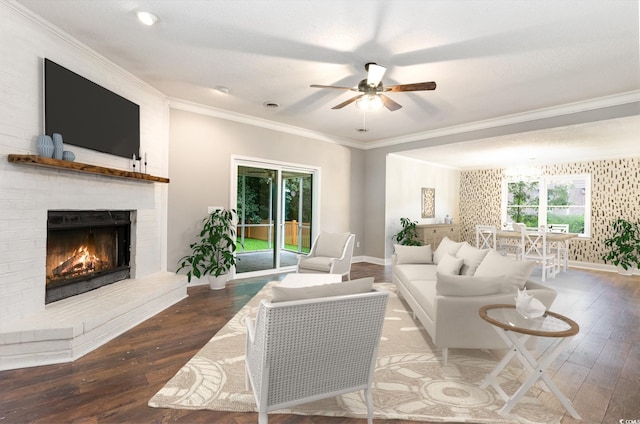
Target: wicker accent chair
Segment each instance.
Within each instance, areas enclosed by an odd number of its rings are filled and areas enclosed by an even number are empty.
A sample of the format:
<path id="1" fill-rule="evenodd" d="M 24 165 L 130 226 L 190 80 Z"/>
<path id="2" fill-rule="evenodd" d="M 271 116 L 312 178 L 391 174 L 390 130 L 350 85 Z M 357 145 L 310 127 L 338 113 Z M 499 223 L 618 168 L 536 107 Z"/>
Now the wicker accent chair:
<path id="1" fill-rule="evenodd" d="M 321 233 L 316 238 L 308 255 L 298 257 L 297 273 L 323 273 L 340 274 L 347 277 L 350 281 L 350 275 L 351 263 L 355 240 L 355 234 L 345 233 Z"/>
<path id="2" fill-rule="evenodd" d="M 267 412 L 364 389 L 367 407 L 368 423 L 372 424 L 373 404 L 371 390 L 376 359 L 385 314 L 388 292 L 375 289 L 366 293 L 273 303 L 264 300 L 260 303 L 255 323 L 249 319 L 247 323 L 246 365 L 246 378 L 247 390 L 252 389 L 258 406 L 259 424 L 267 424 Z"/>

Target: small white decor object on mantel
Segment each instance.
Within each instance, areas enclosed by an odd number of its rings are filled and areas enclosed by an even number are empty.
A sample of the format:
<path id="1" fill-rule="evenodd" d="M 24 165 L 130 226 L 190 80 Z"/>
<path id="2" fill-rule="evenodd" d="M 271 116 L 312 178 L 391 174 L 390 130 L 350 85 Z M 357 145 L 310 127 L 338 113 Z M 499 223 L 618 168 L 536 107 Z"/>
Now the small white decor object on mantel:
<path id="1" fill-rule="evenodd" d="M 527 294 L 526 288 L 522 290 L 518 290 L 517 295 L 515 298 L 516 304 L 516 311 L 518 312 L 526 318 L 531 319 L 540 317 L 544 315 L 546 308 L 542 303 L 532 295 Z"/>

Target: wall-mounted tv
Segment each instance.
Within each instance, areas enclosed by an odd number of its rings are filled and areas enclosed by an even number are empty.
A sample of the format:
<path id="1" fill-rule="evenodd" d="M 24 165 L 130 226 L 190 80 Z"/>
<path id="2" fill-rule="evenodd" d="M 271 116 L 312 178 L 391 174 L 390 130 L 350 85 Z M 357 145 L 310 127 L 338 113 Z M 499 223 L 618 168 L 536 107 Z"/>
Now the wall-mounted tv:
<path id="1" fill-rule="evenodd" d="M 140 147 L 140 118 L 138 105 L 63 67 L 50 60 L 44 58 L 44 108 L 45 134 L 60 133 L 64 143 L 123 157 L 131 158 L 134 153 L 139 157 Z"/>

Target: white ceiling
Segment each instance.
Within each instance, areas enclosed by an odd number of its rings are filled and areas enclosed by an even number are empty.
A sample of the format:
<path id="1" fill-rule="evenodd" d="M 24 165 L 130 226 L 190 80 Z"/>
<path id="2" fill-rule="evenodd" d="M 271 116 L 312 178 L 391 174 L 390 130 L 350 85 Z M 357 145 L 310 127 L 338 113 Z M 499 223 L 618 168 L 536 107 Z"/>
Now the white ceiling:
<path id="1" fill-rule="evenodd" d="M 219 112 L 244 115 L 302 129 L 334 141 L 363 148 L 424 139 L 438 130 L 542 110 L 604 98 L 640 99 L 639 6 L 637 0 L 478 0 L 474 1 L 428 0 L 125 0 L 96 1 L 82 0 L 17 0 L 27 8 L 171 98 L 213 108 Z M 640 124 L 637 118 L 627 118 L 619 125 L 596 123 L 570 131 L 559 129 L 474 142 L 463 148 L 433 147 L 426 159 L 457 167 L 479 167 L 488 165 L 479 160 L 493 144 L 504 151 L 522 143 L 525 157 L 561 156 L 566 158 L 640 155 L 640 142 L 613 146 L 614 133 L 622 126 L 625 140 L 640 132 Z M 309 88 L 310 84 L 354 86 L 365 76 L 364 63 L 373 61 L 388 68 L 383 81 L 384 85 L 437 81 L 436 91 L 387 94 L 404 107 L 394 113 L 384 109 L 364 116 L 353 104 L 337 111 L 330 108 L 350 97 L 354 92 Z M 137 10 L 149 10 L 160 18 L 154 27 L 143 27 L 134 17 Z M 230 88 L 228 96 L 212 89 L 218 85 Z M 263 102 L 278 102 L 278 109 L 264 108 Z M 573 155 L 578 145 L 584 153 Z M 354 131 L 365 126 L 369 132 Z M 412 152 L 415 158 L 425 153 Z"/>

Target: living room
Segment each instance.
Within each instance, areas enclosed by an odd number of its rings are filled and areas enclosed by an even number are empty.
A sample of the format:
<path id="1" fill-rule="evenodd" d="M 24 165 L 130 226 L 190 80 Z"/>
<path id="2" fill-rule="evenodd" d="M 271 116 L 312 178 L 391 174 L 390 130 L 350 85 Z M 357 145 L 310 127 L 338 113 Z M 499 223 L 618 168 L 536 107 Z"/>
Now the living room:
<path id="1" fill-rule="evenodd" d="M 3 67 L 1 84 L 0 149 L 4 157 L 10 154 L 35 154 L 37 136 L 42 133 L 42 58 L 50 58 L 141 105 L 141 150 L 149 155 L 149 173 L 170 178 L 170 184 L 152 184 L 19 166 L 3 160 L 0 193 L 3 202 L 0 271 L 0 321 L 3 329 L 44 309 L 44 254 L 46 247 L 46 213 L 53 209 L 124 209 L 137 210 L 135 264 L 134 275 L 138 278 L 159 274 L 172 278 L 179 258 L 183 256 L 209 206 L 232 204 L 231 157 L 242 157 L 322 168 L 318 225 L 323 231 L 356 233 L 358 243 L 354 254 L 358 261 L 382 265 L 389 263 L 392 250 L 391 235 L 396 231 L 399 217 L 411 216 L 425 224 L 439 222 L 449 213 L 461 226 L 462 239 L 471 240 L 475 224 L 500 221 L 500 181 L 504 167 L 460 170 L 397 155 L 410 150 L 560 127 L 603 121 L 618 125 L 618 120 L 640 115 L 637 86 L 621 100 L 588 110 L 575 109 L 568 114 L 517 123 L 503 121 L 492 128 L 460 127 L 457 133 L 436 135 L 398 145 L 361 148 L 358 143 L 340 143 L 313 130 L 304 131 L 261 118 L 252 120 L 234 113 L 222 114 L 219 109 L 167 95 L 110 61 L 79 40 L 25 8 L 20 2 L 4 1 L 0 4 Z M 621 212 L 638 217 L 637 193 L 640 164 L 637 153 L 626 157 L 574 160 L 570 154 L 565 161 L 540 166 L 545 174 L 590 173 L 593 177 L 593 217 L 592 238 L 576 241 L 570 257 L 571 265 L 610 270 L 601 259 L 603 239 L 607 237 L 608 225 Z M 127 171 L 131 165 L 129 160 L 73 147 L 78 161 Z M 436 188 L 436 218 L 422 220 L 419 216 L 420 187 Z M 360 125 L 361 117 L 356 114 L 350 128 Z M 181 292 L 169 304 L 184 297 Z M 167 305 L 157 305 L 156 313 Z"/>

